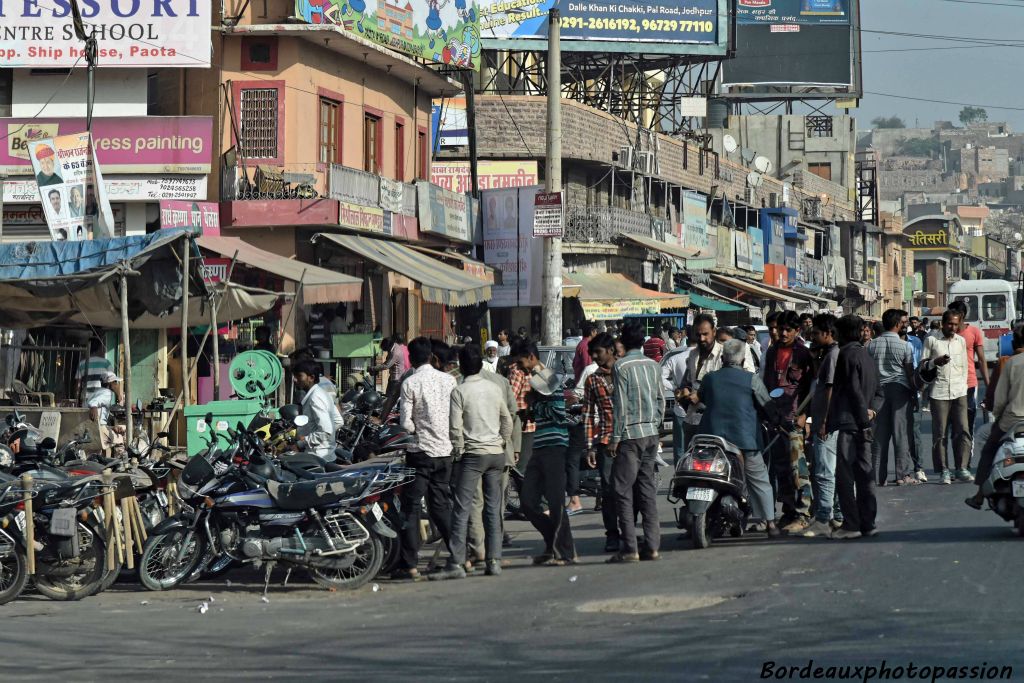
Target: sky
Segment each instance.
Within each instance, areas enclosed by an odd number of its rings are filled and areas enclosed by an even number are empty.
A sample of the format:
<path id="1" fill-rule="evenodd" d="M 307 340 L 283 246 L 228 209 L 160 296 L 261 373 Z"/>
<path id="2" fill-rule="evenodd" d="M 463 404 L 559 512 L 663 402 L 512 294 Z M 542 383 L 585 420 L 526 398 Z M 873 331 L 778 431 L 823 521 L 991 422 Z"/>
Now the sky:
<path id="1" fill-rule="evenodd" d="M 958 115 L 962 105 L 925 102 L 883 96 L 876 93 L 967 103 L 987 108 L 989 121 L 1008 121 L 1015 132 L 1024 132 L 1024 81 L 1021 77 L 1024 55 L 1024 0 L 861 0 L 864 97 L 859 108 L 853 111 L 860 129 L 870 128 L 870 120 L 878 116 L 898 115 L 910 126 L 930 127 L 935 120 L 949 120 L 959 125 Z M 988 47 L 959 42 L 879 34 L 875 31 L 951 36 L 961 39 L 980 38 L 986 41 L 1016 43 L 1014 46 Z M 917 48 L 947 48 L 961 45 L 963 49 L 921 50 Z M 1017 107 L 1017 111 L 998 109 L 990 105 Z M 911 48 L 916 51 L 875 52 L 879 50 L 906 50 Z"/>

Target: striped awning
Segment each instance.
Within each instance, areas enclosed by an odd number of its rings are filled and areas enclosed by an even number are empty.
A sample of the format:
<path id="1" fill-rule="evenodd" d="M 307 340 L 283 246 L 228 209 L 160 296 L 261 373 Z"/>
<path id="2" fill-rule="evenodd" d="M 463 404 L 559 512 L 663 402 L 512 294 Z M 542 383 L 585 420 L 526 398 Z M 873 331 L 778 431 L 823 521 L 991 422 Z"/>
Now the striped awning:
<path id="1" fill-rule="evenodd" d="M 314 242 L 322 238 L 380 265 L 385 268 L 402 274 L 420 284 L 424 301 L 452 306 L 468 306 L 491 299 L 491 284 L 485 281 L 444 263 L 404 244 L 353 234 L 339 234 L 319 233 L 312 238 Z"/>
<path id="2" fill-rule="evenodd" d="M 675 244 L 671 244 L 651 238 L 623 232 L 619 234 L 624 238 L 646 248 L 657 251 L 684 261 L 687 270 L 702 270 L 714 268 L 717 264 L 715 255 L 704 254 L 693 248 Z"/>
<path id="3" fill-rule="evenodd" d="M 711 277 L 714 282 L 731 288 L 759 299 L 771 300 L 794 304 L 803 304 L 806 300 L 778 291 L 774 291 L 761 284 L 717 274 L 712 274 Z"/>
<path id="4" fill-rule="evenodd" d="M 567 285 L 580 288 L 575 298 L 578 298 L 588 320 L 620 319 L 627 315 L 657 314 L 666 309 L 685 308 L 689 305 L 689 296 L 681 294 L 667 293 L 646 289 L 618 273 L 571 273 L 563 276 L 563 293 Z"/>
<path id="5" fill-rule="evenodd" d="M 200 236 L 195 241 L 200 247 L 228 259 L 236 258 L 238 263 L 267 272 L 283 279 L 302 284 L 302 296 L 304 304 L 327 304 L 359 301 L 361 297 L 362 285 L 361 279 L 302 262 L 265 251 L 236 237 L 216 236 Z"/>

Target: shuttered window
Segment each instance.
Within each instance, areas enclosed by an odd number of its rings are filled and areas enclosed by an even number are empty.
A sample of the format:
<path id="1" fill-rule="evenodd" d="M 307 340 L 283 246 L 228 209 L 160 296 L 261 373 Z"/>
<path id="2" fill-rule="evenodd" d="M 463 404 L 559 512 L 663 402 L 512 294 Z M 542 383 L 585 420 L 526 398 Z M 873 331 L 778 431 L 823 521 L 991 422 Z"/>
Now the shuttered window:
<path id="1" fill-rule="evenodd" d="M 278 121 L 279 90 L 275 88 L 247 88 L 241 90 L 240 105 L 241 148 L 244 159 L 274 159 L 278 157 Z"/>

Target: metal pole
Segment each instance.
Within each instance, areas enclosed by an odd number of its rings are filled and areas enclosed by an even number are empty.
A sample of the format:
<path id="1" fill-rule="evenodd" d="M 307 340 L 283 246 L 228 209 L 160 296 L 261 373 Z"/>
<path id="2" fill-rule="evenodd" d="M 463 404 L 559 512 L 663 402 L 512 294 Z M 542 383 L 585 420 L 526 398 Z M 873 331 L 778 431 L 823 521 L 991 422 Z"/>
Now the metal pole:
<path id="1" fill-rule="evenodd" d="M 217 315 L 217 296 L 211 297 L 210 308 L 211 328 L 213 352 L 213 376 L 214 400 L 220 400 L 220 377 L 219 366 L 220 362 L 219 343 L 219 335 Z"/>
<path id="2" fill-rule="evenodd" d="M 190 271 L 189 267 L 191 238 L 186 237 L 183 244 L 182 253 L 182 269 L 183 267 L 181 318 L 181 343 L 180 347 L 182 386 L 182 408 L 189 406 L 190 402 L 190 375 L 188 367 L 188 353 L 187 349 L 188 335 L 188 317 L 189 279 Z"/>
<path id="3" fill-rule="evenodd" d="M 549 11 L 549 28 L 547 70 L 547 89 L 546 164 L 545 188 L 547 192 L 562 191 L 561 97 L 560 14 L 556 8 Z M 562 328 L 562 246 L 560 237 L 542 238 L 544 242 L 542 303 L 542 338 L 544 344 L 554 346 L 560 343 Z"/>
<path id="4" fill-rule="evenodd" d="M 132 443 L 134 436 L 134 417 L 132 407 L 132 367 L 127 296 L 127 274 L 122 270 L 120 280 L 121 333 L 124 350 L 123 392 L 126 415 L 127 443 Z"/>

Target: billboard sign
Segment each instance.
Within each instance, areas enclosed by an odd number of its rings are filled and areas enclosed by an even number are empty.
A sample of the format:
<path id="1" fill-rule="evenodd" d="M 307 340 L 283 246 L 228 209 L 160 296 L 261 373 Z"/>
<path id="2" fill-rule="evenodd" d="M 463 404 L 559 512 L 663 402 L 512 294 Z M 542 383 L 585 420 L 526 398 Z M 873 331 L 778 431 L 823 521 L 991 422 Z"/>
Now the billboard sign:
<path id="1" fill-rule="evenodd" d="M 89 133 L 85 132 L 40 140 L 29 144 L 29 153 L 47 223 L 54 241 L 80 241 L 95 238 L 113 237 L 114 220 L 101 175 L 90 145 Z"/>
<path id="2" fill-rule="evenodd" d="M 419 228 L 421 232 L 438 234 L 450 239 L 465 242 L 473 242 L 473 236 L 470 227 L 470 213 L 467 195 L 449 191 L 425 181 L 416 182 L 418 208 Z"/>
<path id="3" fill-rule="evenodd" d="M 107 173 L 184 173 L 205 174 L 210 172 L 213 143 L 212 117 L 197 116 L 193 117 L 99 117 L 94 119 L 92 128 L 93 146 L 99 161 Z M 28 150 L 32 142 L 61 135 L 84 131 L 87 125 L 84 118 L 44 118 L 0 118 L 0 138 L 7 138 L 0 146 L 0 173 L 15 176 L 33 174 Z"/>
<path id="4" fill-rule="evenodd" d="M 294 13 L 296 18 L 314 25 L 334 25 L 360 37 L 396 51 L 415 57 L 460 68 L 478 70 L 480 65 L 480 38 L 479 11 L 475 0 L 457 0 L 453 3 L 435 0 L 295 0 Z"/>
<path id="5" fill-rule="evenodd" d="M 562 50 L 567 51 L 724 55 L 727 47 L 729 19 L 728 0 L 649 0 L 645 3 L 567 2 L 560 0 L 480 0 L 480 29 L 485 48 L 494 49 L 526 49 L 542 47 L 547 42 L 549 9 L 557 9 L 561 12 L 560 35 Z"/>
<path id="6" fill-rule="evenodd" d="M 219 204 L 215 202 L 195 202 L 172 200 L 160 201 L 160 220 L 162 229 L 175 228 L 190 228 L 196 235 L 220 235 Z"/>
<path id="7" fill-rule="evenodd" d="M 468 146 L 468 125 L 466 103 L 465 98 L 437 98 L 432 101 L 432 138 L 435 142 L 435 150 L 456 147 Z"/>
<path id="8" fill-rule="evenodd" d="M 491 161 L 481 160 L 478 164 L 478 184 L 480 190 L 532 186 L 538 184 L 538 162 L 534 160 Z M 466 161 L 438 161 L 431 164 L 430 182 L 453 192 L 466 193 L 471 192 L 471 182 L 470 163 Z"/>
<path id="9" fill-rule="evenodd" d="M 209 67 L 211 56 L 211 2 L 171 2 L 167 0 L 152 2 L 91 2 L 86 0 L 81 6 L 87 29 L 94 26 L 97 30 L 99 67 Z M 26 1 L 17 3 L 0 3 L 0 68 L 61 68 L 86 67 L 83 42 L 76 38 L 72 21 L 70 1 L 60 0 L 53 2 Z"/>
<path id="10" fill-rule="evenodd" d="M 707 200 L 705 195 L 690 191 L 683 191 L 683 219 L 682 242 L 684 246 L 697 250 L 700 254 L 705 255 L 713 253 L 710 247 L 707 217 Z"/>
<path id="11" fill-rule="evenodd" d="M 504 308 L 522 306 L 539 306 L 541 302 L 541 285 L 543 240 L 533 238 L 533 222 L 534 196 L 543 189 L 535 186 L 531 188 L 516 188 L 484 191 L 482 195 L 482 226 L 485 263 L 502 273 L 501 284 L 492 286 L 492 298 L 488 303 L 489 308 Z"/>
<path id="12" fill-rule="evenodd" d="M 782 24 L 786 25 L 805 24 L 850 24 L 850 0 L 737 0 L 737 24 Z"/>

